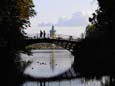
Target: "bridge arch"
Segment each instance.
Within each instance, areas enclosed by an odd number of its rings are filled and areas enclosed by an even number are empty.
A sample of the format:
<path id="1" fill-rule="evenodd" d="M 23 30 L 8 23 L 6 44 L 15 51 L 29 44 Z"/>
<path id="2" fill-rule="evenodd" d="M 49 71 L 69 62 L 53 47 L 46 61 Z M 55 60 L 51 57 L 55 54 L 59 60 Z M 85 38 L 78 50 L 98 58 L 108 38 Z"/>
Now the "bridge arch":
<path id="1" fill-rule="evenodd" d="M 38 43 L 50 43 L 60 46 L 65 49 L 69 51 L 73 54 L 74 48 L 77 44 L 79 42 L 69 40 L 59 39 L 52 39 L 46 38 L 44 39 L 28 39 L 22 40 L 24 41 L 20 44 L 24 47 L 27 46 Z"/>
<path id="2" fill-rule="evenodd" d="M 22 47 L 27 46 L 38 43 L 51 43 L 61 46 L 65 49 L 71 52 L 71 54 L 73 54 L 71 50 L 70 49 L 70 48 L 74 50 L 74 46 L 76 46 L 78 42 L 74 41 L 67 40 L 61 39 L 51 39 L 45 38 L 47 39 L 27 39 L 23 40 L 22 45 L 24 46 Z M 77 76 L 78 76 L 76 72 L 75 74 L 75 71 L 73 65 L 75 62 L 75 61 L 74 59 L 71 65 L 71 67 L 68 71 L 67 69 L 67 73 L 66 71 L 62 73 L 60 73 L 58 78 L 56 79 L 60 79 L 60 77 L 62 77 L 61 80 L 63 77 L 63 79 L 67 78 L 71 78 L 69 77 L 74 78 Z M 30 79 L 32 79 L 36 81 L 37 80 L 39 80 L 39 78 L 37 78 L 35 79 L 30 76 L 26 76 L 25 78 L 26 80 L 26 77 Z M 68 75 L 68 73 L 71 73 L 71 75 Z M 51 76 L 50 79 L 53 79 Z M 58 76 L 53 77 L 55 78 Z M 65 46 L 66 47 L 63 46 L 64 44 Z M 45 78 L 42 79 L 45 80 Z M 75 57 L 74 58 L 75 60 Z"/>

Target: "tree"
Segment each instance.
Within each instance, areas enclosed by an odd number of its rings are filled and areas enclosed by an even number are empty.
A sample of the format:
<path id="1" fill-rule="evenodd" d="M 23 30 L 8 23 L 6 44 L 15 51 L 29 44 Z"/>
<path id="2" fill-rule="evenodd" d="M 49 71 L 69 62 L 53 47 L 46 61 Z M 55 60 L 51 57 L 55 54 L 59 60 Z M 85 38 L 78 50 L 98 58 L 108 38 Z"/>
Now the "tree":
<path id="1" fill-rule="evenodd" d="M 115 72 L 113 67 L 111 66 L 115 65 L 115 58 L 114 60 L 115 54 L 113 54 L 115 50 L 115 24 L 114 26 L 115 18 L 115 13 L 113 12 L 115 7 L 114 2 L 115 4 L 115 1 L 113 0 L 98 0 L 99 8 L 99 10 L 98 8 L 94 14 L 93 12 L 93 17 L 88 19 L 91 24 L 87 26 L 86 33 L 86 38 L 83 40 L 82 40 L 80 44 L 75 47 L 75 51 L 74 54 L 76 55 L 77 59 L 75 57 L 76 66 L 78 67 L 77 71 L 79 70 L 81 74 L 81 75 L 90 77 L 95 76 L 101 76 L 106 75 L 115 77 Z"/>
<path id="2" fill-rule="evenodd" d="M 15 86 L 19 83 L 21 79 L 19 78 L 20 76 L 16 67 L 17 66 L 14 62 L 14 61 L 18 56 L 19 53 L 18 52 L 19 48 L 18 43 L 19 45 L 19 40 L 21 40 L 25 38 L 26 37 L 25 34 L 24 29 L 26 29 L 29 25 L 30 27 L 29 17 L 31 17 L 35 15 L 36 14 L 34 10 L 33 9 L 34 6 L 31 0 L 1 0 L 0 3 L 0 56 L 2 60 L 3 63 L 0 64 L 2 72 L 4 75 L 4 77 L 0 77 L 6 82 L 9 82 L 9 85 L 14 86 Z M 5 64 L 5 65 L 2 64 L 6 63 Z M 4 85 L 6 84 L 4 83 L 3 83 Z M 12 76 L 12 80 L 11 78 Z"/>
<path id="3" fill-rule="evenodd" d="M 115 7 L 113 3 L 115 2 L 114 0 L 111 0 L 107 1 L 109 0 L 105 0 L 101 1 L 103 0 L 98 0 L 99 8 L 100 9 L 97 9 L 95 13 L 91 14 L 94 16 L 91 18 L 89 18 L 89 22 L 91 22 L 91 24 L 95 25 L 96 28 L 95 31 L 98 37 L 97 39 L 104 40 L 109 40 L 107 41 L 112 40 L 114 39 L 114 31 L 115 33 L 114 26 L 115 28 L 114 24 L 115 20 L 115 15 L 114 17 L 115 13 L 113 11 Z"/>
<path id="4" fill-rule="evenodd" d="M 96 34 L 95 34 L 96 33 L 96 26 L 94 24 L 91 24 L 91 25 L 87 25 L 87 27 L 86 27 L 86 35 L 85 35 L 85 38 L 92 38 L 93 39 L 96 38 Z M 94 36 L 95 35 L 95 36 Z"/>

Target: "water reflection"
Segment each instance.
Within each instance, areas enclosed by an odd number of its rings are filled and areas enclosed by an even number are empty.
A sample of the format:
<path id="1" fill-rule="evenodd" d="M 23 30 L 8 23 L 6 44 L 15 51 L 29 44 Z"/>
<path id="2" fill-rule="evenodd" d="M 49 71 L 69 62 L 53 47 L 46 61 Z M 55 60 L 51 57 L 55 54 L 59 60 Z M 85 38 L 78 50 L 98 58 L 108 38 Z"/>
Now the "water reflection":
<path id="1" fill-rule="evenodd" d="M 75 75 L 76 76 L 72 68 L 71 67 L 74 61 L 74 56 L 72 56 L 70 52 L 66 50 L 54 50 L 52 55 L 52 50 L 32 50 L 33 54 L 29 56 L 25 54 L 21 54 L 21 61 L 24 62 L 28 63 L 28 66 L 25 68 L 24 73 L 25 75 L 29 75 L 33 77 L 40 78 L 45 78 L 57 76 L 59 74 L 63 73 L 64 71 L 71 70 L 72 75 Z M 103 77 L 102 80 L 97 80 L 93 79 L 89 81 L 85 82 L 85 80 L 83 79 L 77 79 L 63 80 L 49 81 L 45 80 L 47 81 L 28 81 L 28 80 L 23 83 L 22 86 L 104 86 L 104 84 L 105 84 L 109 81 L 108 77 Z M 53 58 L 51 57 L 54 56 Z"/>
<path id="2" fill-rule="evenodd" d="M 81 81 L 83 80 L 80 79 L 74 79 L 70 80 L 66 80 L 60 81 L 56 81 L 46 82 L 48 81 L 44 82 L 34 82 L 28 81 L 23 84 L 23 86 L 101 86 L 101 82 L 97 80 L 93 80 L 86 82 L 82 83 Z"/>
<path id="3" fill-rule="evenodd" d="M 52 50 L 54 51 L 50 50 L 32 50 L 32 52 L 33 54 L 29 56 L 25 54 L 21 54 L 21 57 L 22 61 L 29 62 L 31 62 L 31 64 L 25 68 L 24 73 L 25 75 L 29 75 L 36 78 L 44 78 L 53 77 L 58 75 L 70 69 L 74 61 L 74 56 L 72 56 L 70 52 L 66 50 Z"/>

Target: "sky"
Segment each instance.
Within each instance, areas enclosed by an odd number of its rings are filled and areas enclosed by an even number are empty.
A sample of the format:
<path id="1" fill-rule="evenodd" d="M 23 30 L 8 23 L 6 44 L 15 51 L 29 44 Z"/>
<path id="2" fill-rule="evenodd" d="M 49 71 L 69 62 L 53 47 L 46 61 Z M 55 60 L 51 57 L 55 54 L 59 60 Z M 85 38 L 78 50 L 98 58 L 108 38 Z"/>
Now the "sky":
<path id="1" fill-rule="evenodd" d="M 31 23 L 31 27 L 27 30 L 27 32 L 31 33 L 33 28 L 35 31 L 35 27 L 38 31 L 39 29 L 39 27 L 44 26 L 50 26 L 52 25 L 66 27 L 78 27 L 83 26 L 81 27 L 86 27 L 86 26 L 88 23 L 88 18 L 92 16 L 91 15 L 97 8 L 98 7 L 97 0 L 33 0 L 33 2 L 35 6 L 35 8 L 34 8 L 37 14 L 36 16 L 30 19 Z"/>

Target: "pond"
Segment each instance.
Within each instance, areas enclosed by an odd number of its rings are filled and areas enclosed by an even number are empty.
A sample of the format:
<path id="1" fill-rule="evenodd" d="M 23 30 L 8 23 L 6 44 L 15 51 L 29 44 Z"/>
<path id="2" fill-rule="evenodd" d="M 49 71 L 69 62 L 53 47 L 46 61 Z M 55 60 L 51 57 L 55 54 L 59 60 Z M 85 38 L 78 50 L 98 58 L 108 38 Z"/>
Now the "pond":
<path id="1" fill-rule="evenodd" d="M 27 75 L 33 78 L 45 78 L 46 80 L 47 81 L 31 81 L 27 80 L 21 85 L 24 86 L 102 86 L 103 81 L 104 82 L 108 82 L 105 80 L 108 80 L 108 78 L 107 76 L 104 80 L 104 77 L 102 82 L 102 80 L 99 80 L 93 79 L 86 82 L 85 82 L 84 78 L 78 78 L 80 79 L 76 78 L 67 80 L 65 79 L 63 80 L 49 81 L 46 79 L 50 78 L 55 77 L 69 70 L 70 68 L 71 70 L 72 65 L 74 62 L 74 57 L 68 50 L 60 49 L 54 49 L 56 50 L 50 49 L 45 49 L 43 50 L 32 50 L 32 55 L 22 54 L 21 52 L 20 56 L 21 54 L 21 61 L 24 62 L 28 63 L 29 61 L 29 65 L 24 69 L 24 75 Z"/>
<path id="2" fill-rule="evenodd" d="M 28 75 L 35 78 L 47 78 L 57 76 L 62 73 L 70 69 L 74 61 L 74 56 L 67 50 L 59 49 L 61 50 L 52 50 L 48 49 L 50 50 L 34 50 L 30 51 L 32 52 L 32 55 L 22 54 L 21 55 L 21 60 L 27 62 L 31 62 L 31 64 L 25 68 L 24 73 L 26 75 Z"/>

